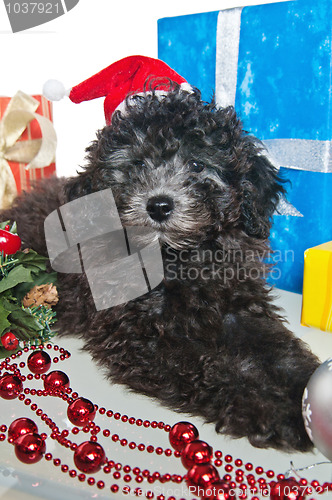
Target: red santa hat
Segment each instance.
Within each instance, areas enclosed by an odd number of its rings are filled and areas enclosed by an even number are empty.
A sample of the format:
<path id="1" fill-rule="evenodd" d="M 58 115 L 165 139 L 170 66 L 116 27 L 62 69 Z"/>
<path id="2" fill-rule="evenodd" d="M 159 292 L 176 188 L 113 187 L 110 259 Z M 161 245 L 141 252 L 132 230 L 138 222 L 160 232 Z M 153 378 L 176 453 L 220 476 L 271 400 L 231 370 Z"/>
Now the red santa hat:
<path id="1" fill-rule="evenodd" d="M 143 56 L 129 56 L 114 63 L 71 89 L 66 91 L 62 83 L 55 80 L 50 80 L 46 82 L 43 88 L 43 94 L 50 100 L 59 100 L 67 94 L 73 103 L 77 103 L 105 96 L 104 107 L 106 122 L 109 126 L 114 111 L 119 108 L 128 96 L 140 94 L 149 89 L 149 85 L 152 85 L 155 90 L 163 95 L 170 90 L 170 81 L 175 82 L 180 85 L 182 89 L 191 93 L 192 89 L 185 79 L 177 73 L 161 60 Z"/>

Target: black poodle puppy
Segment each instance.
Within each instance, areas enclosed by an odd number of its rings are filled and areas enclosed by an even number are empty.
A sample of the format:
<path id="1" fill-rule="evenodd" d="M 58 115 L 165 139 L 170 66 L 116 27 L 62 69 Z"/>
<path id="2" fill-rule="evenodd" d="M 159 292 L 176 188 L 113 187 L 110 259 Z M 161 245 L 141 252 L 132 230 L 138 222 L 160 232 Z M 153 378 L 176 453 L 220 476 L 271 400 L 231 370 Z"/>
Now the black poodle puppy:
<path id="1" fill-rule="evenodd" d="M 266 285 L 268 242 L 271 219 L 284 188 L 275 169 L 265 156 L 259 141 L 245 133 L 232 107 L 217 110 L 214 105 L 202 102 L 199 91 L 185 92 L 175 85 L 171 92 L 161 97 L 153 91 L 128 99 L 125 112 L 115 111 L 111 124 L 98 132 L 97 138 L 88 149 L 88 166 L 74 178 L 49 180 L 17 199 L 13 207 L 0 215 L 2 220 L 16 220 L 19 232 L 26 246 L 47 255 L 43 223 L 48 214 L 70 201 L 111 187 L 121 221 L 124 226 L 142 226 L 153 229 L 159 237 L 164 267 L 164 278 L 158 286 L 137 298 L 111 308 L 97 311 L 85 274 L 59 274 L 58 326 L 60 333 L 83 337 L 86 348 L 112 381 L 126 385 L 131 389 L 157 399 L 170 408 L 203 417 L 206 422 L 215 422 L 217 431 L 235 437 L 247 436 L 252 446 L 307 451 L 313 447 L 305 431 L 301 412 L 301 400 L 304 388 L 319 362 L 306 346 L 287 329 L 272 299 L 270 287 Z"/>

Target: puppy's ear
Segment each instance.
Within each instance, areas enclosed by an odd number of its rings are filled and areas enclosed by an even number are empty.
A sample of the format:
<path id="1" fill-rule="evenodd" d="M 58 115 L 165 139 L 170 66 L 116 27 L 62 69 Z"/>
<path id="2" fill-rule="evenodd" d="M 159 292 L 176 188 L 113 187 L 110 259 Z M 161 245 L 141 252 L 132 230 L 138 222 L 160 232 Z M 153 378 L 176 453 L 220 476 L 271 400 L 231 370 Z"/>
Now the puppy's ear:
<path id="1" fill-rule="evenodd" d="M 241 201 L 241 222 L 246 233 L 250 236 L 263 239 L 268 238 L 272 222 L 272 217 L 278 204 L 279 199 L 281 194 L 285 193 L 285 188 L 281 185 L 283 181 L 279 178 L 277 169 L 271 163 L 264 155 L 263 148 L 259 147 L 256 139 L 248 137 L 249 145 L 249 153 L 248 157 L 247 170 L 240 183 Z"/>
<path id="2" fill-rule="evenodd" d="M 69 179 L 65 187 L 66 195 L 68 201 L 71 201 L 86 195 L 91 194 L 92 190 L 91 177 L 90 171 L 86 170 L 82 172 L 79 172 L 77 176 Z"/>

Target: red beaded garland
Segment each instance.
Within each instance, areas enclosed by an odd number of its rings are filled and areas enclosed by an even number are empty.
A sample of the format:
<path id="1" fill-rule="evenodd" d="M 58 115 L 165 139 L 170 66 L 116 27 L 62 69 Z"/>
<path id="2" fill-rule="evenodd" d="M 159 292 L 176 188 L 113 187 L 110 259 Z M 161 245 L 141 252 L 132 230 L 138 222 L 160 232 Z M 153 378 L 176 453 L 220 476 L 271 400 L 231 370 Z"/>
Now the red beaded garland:
<path id="1" fill-rule="evenodd" d="M 56 390 L 54 389 L 62 390 L 69 387 L 69 379 L 67 375 L 63 372 L 61 371 L 52 371 L 45 377 L 44 382 L 44 388 L 47 390 Z"/>
<path id="2" fill-rule="evenodd" d="M 27 362 L 28 367 L 31 372 L 37 374 L 42 374 L 46 373 L 49 369 L 51 365 L 51 359 L 49 355 L 46 351 L 42 351 L 41 350 L 33 352 L 29 356 Z"/>
<path id="3" fill-rule="evenodd" d="M 30 433 L 19 436 L 15 443 L 15 453 L 18 459 L 22 462 L 27 464 L 31 464 L 36 463 L 40 461 L 46 449 L 45 441 L 41 437 L 38 433 Z"/>
<path id="4" fill-rule="evenodd" d="M 38 427 L 34 421 L 26 417 L 22 417 L 15 420 L 10 424 L 8 431 L 8 438 L 12 440 L 14 444 L 18 438 L 23 435 L 33 433 L 38 433 Z"/>
<path id="5" fill-rule="evenodd" d="M 84 426 L 95 419 L 96 411 L 94 404 L 89 400 L 83 397 L 79 397 L 72 402 L 68 407 L 67 412 L 68 419 L 76 426 Z"/>
<path id="6" fill-rule="evenodd" d="M 105 452 L 103 448 L 98 443 L 89 441 L 85 441 L 76 448 L 74 455 L 74 461 L 77 468 L 81 471 L 87 473 L 94 473 L 100 470 L 102 465 L 105 463 Z"/>
<path id="7" fill-rule="evenodd" d="M 19 341 L 15 335 L 15 334 L 9 331 L 9 332 L 4 333 L 1 337 L 1 342 L 4 348 L 9 351 L 16 350 L 19 344 Z"/>
<path id="8" fill-rule="evenodd" d="M 205 442 L 200 440 L 196 440 L 187 444 L 182 451 L 181 457 L 181 461 L 184 466 L 188 469 L 192 467 L 197 464 L 207 464 L 212 460 L 213 452 L 212 448 Z"/>
<path id="9" fill-rule="evenodd" d="M 198 439 L 199 435 L 197 428 L 192 424 L 188 422 L 179 422 L 174 424 L 169 433 L 169 440 L 172 447 L 177 450 L 180 451 L 190 442 Z"/>
<path id="10" fill-rule="evenodd" d="M 7 375 L 3 375 L 0 379 L 0 396 L 4 399 L 9 400 L 14 399 L 19 396 L 23 389 L 23 385 L 21 380 L 18 376 L 9 374 Z"/>
<path id="11" fill-rule="evenodd" d="M 223 459 L 226 473 L 221 481 L 217 472 L 217 478 L 212 474 L 204 474 L 201 470 L 196 483 L 191 487 L 201 494 L 205 493 L 204 500 L 233 500 L 235 496 L 234 488 L 239 489 L 238 499 L 245 499 L 258 500 L 257 494 L 263 490 L 266 498 L 271 492 L 271 500 L 302 500 L 304 496 L 312 493 L 306 486 L 309 482 L 305 479 L 299 479 L 298 484 L 293 478 L 287 479 L 281 474 L 277 475 L 276 481 L 267 482 L 263 474 L 268 478 L 273 478 L 275 474 L 272 470 L 265 470 L 261 467 L 256 467 L 249 463 L 244 463 L 239 459 L 233 460 L 232 455 L 225 455 Z M 55 440 L 61 445 L 70 449 L 74 452 L 80 447 L 68 439 L 69 430 L 60 431 L 54 422 L 28 397 L 55 395 L 68 402 L 69 407 L 79 395 L 69 388 L 61 385 L 57 388 L 38 390 L 24 387 L 24 393 L 19 393 L 18 398 L 41 418 L 51 429 L 50 437 Z M 139 483 L 144 481 L 152 485 L 155 481 L 181 483 L 187 476 L 163 474 L 146 470 L 141 472 L 137 467 L 132 468 L 133 477 L 128 473 L 132 471 L 129 465 L 124 466 L 111 460 L 106 463 L 104 458 L 106 465 L 103 469 L 104 473 L 110 473 L 112 468 L 116 470 L 114 479 L 122 479 L 126 484 L 133 480 Z M 127 446 L 132 449 L 138 448 L 142 452 L 170 455 L 178 458 L 184 455 L 184 449 L 191 443 L 198 440 L 198 430 L 192 426 L 197 432 L 197 437 L 180 447 L 182 451 L 175 449 L 174 453 L 169 449 L 142 443 L 138 445 L 134 442 L 113 434 L 107 429 L 103 430 L 92 421 L 88 421 L 82 430 L 91 434 L 89 444 L 96 445 L 97 435 L 100 431 L 105 437 L 110 436 L 123 446 Z M 171 434 L 173 428 L 179 424 L 193 425 L 188 423 L 180 422 L 172 427 L 161 422 L 139 419 L 101 408 L 91 403 L 96 411 L 109 417 L 115 416 L 115 420 L 141 426 L 162 429 Z M 45 380 L 47 376 L 38 374 L 25 376 L 20 374 L 20 368 L 24 368 L 25 363 L 11 363 L 11 361 L 28 351 L 29 347 L 25 347 L 1 362 L 0 369 L 12 372 L 12 374 L 4 373 L 0 380 L 8 376 L 15 376 L 19 382 L 41 378 Z M 69 470 L 68 465 L 62 464 L 59 458 L 53 458 L 51 454 L 47 453 L 44 458 L 50 461 L 69 477 L 77 477 L 79 481 L 85 481 L 90 485 L 101 489 L 105 487 L 104 481 L 98 481 L 92 477 L 88 478 L 74 470 Z M 311 487 L 317 492 L 332 490 L 332 483 L 325 483 L 320 485 L 318 481 L 311 481 Z M 215 464 L 222 465 L 222 452 L 218 450 L 215 454 Z M 60 349 L 59 361 L 71 356 L 65 349 Z M 131 490 L 128 485 L 121 489 L 127 494 L 132 491 L 135 495 L 141 490 L 137 488 Z M 213 466 L 209 463 L 192 466 L 187 475 L 190 479 L 190 471 L 196 467 Z M 35 463 L 26 457 L 30 454 L 23 453 L 23 462 L 30 463 Z M 145 496 L 152 499 L 156 495 L 151 491 L 146 491 Z M 219 494 L 216 489 L 218 484 L 223 485 L 223 492 Z M 119 491 L 119 485 L 111 485 L 111 491 Z M 0 432 L 4 433 L 8 428 L 4 425 L 0 425 Z M 8 432 L 8 440 L 13 443 L 15 437 Z M 37 462 L 45 450 L 37 451 Z M 40 436 L 34 433 L 44 441 L 48 436 L 44 433 Z M 0 441 L 5 440 L 6 434 L 0 434 Z M 157 495 L 158 500 L 165 500 L 164 495 Z M 31 351 L 39 352 L 35 346 L 30 346 Z M 254 474 L 245 471 L 252 471 L 262 477 L 255 478 Z M 73 434 L 81 431 L 76 427 L 72 430 Z M 209 483 L 211 487 L 199 486 L 203 483 Z M 23 435 L 19 439 L 33 434 L 28 433 Z M 59 350 L 59 346 L 54 346 L 54 350 Z M 53 348 L 48 344 L 47 349 Z M 172 500 L 172 496 L 166 500 Z"/>

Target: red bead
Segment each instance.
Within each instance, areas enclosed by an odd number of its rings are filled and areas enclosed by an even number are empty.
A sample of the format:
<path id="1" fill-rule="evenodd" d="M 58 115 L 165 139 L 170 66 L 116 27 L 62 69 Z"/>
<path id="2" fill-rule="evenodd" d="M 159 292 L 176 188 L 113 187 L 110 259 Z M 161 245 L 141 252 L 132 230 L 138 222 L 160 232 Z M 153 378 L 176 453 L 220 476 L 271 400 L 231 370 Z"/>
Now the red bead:
<path id="1" fill-rule="evenodd" d="M 94 420 L 96 413 L 94 405 L 91 401 L 82 397 L 79 397 L 72 402 L 68 407 L 67 412 L 68 419 L 76 426 L 85 426 L 89 422 Z"/>
<path id="2" fill-rule="evenodd" d="M 12 255 L 16 253 L 21 247 L 21 240 L 19 236 L 8 231 L 3 229 L 0 229 L 0 252 L 2 252 L 6 255 Z"/>
<path id="3" fill-rule="evenodd" d="M 197 464 L 205 464 L 210 463 L 213 455 L 213 450 L 205 441 L 196 440 L 187 444 L 182 451 L 181 458 L 182 465 L 188 469 Z"/>
<path id="4" fill-rule="evenodd" d="M 189 488 L 190 493 L 199 496 L 203 496 L 205 490 L 210 487 L 212 483 L 219 480 L 219 476 L 218 472 L 216 468 L 210 464 L 202 464 L 193 466 L 188 472 L 186 481 Z"/>
<path id="5" fill-rule="evenodd" d="M 35 423 L 35 422 L 28 418 L 23 417 L 17 419 L 13 421 L 9 427 L 8 432 L 8 438 L 11 438 L 13 441 L 14 444 L 18 438 L 23 435 L 33 433 L 38 433 L 38 429 L 36 424 Z"/>
<path id="6" fill-rule="evenodd" d="M 6 350 L 11 351 L 17 349 L 19 342 L 16 336 L 11 332 L 7 332 L 1 336 L 1 342 L 3 346 Z"/>
<path id="7" fill-rule="evenodd" d="M 206 490 L 202 500 L 235 500 L 236 498 L 235 491 L 230 484 L 224 481 L 220 480 L 220 481 L 215 482 Z"/>
<path id="8" fill-rule="evenodd" d="M 31 372 L 35 374 L 42 374 L 46 373 L 49 369 L 51 365 L 51 359 L 49 355 L 46 351 L 42 351 L 38 350 L 40 351 L 35 351 L 29 355 L 27 362 L 28 367 Z"/>
<path id="9" fill-rule="evenodd" d="M 169 440 L 172 447 L 177 450 L 180 451 L 190 442 L 198 439 L 199 435 L 197 428 L 192 424 L 188 422 L 178 422 L 172 427 L 169 433 Z"/>
<path id="10" fill-rule="evenodd" d="M 47 390 L 58 390 L 63 391 L 64 389 L 69 387 L 69 379 L 67 375 L 63 372 L 61 371 L 52 371 L 45 377 L 44 382 L 44 388 Z"/>
<path id="11" fill-rule="evenodd" d="M 15 375 L 5 375 L 0 378 L 0 396 L 4 399 L 9 400 L 14 399 L 19 396 L 23 389 L 23 384 L 19 377 Z"/>
<path id="12" fill-rule="evenodd" d="M 271 487 L 270 498 L 272 500 L 302 500 L 304 497 L 304 488 L 301 488 L 298 482 L 292 478 L 280 480 Z"/>
<path id="13" fill-rule="evenodd" d="M 31 433 L 29 434 L 25 434 L 21 436 L 16 440 L 15 445 L 15 453 L 18 459 L 22 462 L 27 464 L 31 464 L 36 463 L 41 460 L 46 448 L 45 441 L 36 433 Z"/>
<path id="14" fill-rule="evenodd" d="M 74 454 L 74 461 L 76 466 L 80 471 L 88 473 L 94 473 L 100 470 L 105 461 L 105 453 L 103 448 L 99 444 L 90 441 L 86 441 L 79 445 L 76 450 Z"/>

